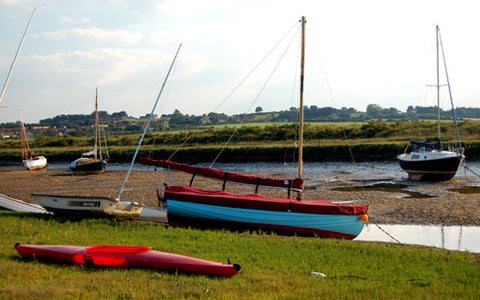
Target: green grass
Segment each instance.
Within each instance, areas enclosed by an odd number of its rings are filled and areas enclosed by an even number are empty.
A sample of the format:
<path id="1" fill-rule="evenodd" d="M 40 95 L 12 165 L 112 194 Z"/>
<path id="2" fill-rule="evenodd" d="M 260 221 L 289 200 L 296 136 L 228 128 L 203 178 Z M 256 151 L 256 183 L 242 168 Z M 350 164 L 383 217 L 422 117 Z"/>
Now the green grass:
<path id="1" fill-rule="evenodd" d="M 92 219 L 75 222 L 49 217 L 7 212 L 0 212 L 2 235 L 0 246 L 0 298 L 6 299 L 271 299 L 479 299 L 480 295 L 477 285 L 480 280 L 479 255 L 428 248 L 376 243 L 365 243 L 339 240 L 272 236 L 259 233 L 234 233 L 223 231 L 204 231 L 175 228 L 137 222 L 120 222 L 110 219 Z M 60 244 L 85 246 L 93 244 L 150 246 L 155 250 L 170 252 L 220 262 L 230 261 L 243 265 L 240 273 L 229 279 L 197 275 L 169 273 L 153 270 L 131 269 L 107 269 L 21 259 L 13 247 L 16 242 L 38 244 Z M 312 277 L 309 272 L 323 272 L 327 278 Z"/>

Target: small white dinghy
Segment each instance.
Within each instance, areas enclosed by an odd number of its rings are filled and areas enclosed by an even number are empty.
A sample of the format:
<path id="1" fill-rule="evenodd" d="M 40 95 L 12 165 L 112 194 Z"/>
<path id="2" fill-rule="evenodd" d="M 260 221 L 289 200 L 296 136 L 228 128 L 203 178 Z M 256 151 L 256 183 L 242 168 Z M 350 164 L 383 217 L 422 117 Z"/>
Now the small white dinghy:
<path id="1" fill-rule="evenodd" d="M 1 194 L 0 195 L 0 209 L 5 210 L 21 212 L 38 213 L 49 213 L 49 211 L 42 207 L 38 205 L 30 203 L 17 199 Z"/>

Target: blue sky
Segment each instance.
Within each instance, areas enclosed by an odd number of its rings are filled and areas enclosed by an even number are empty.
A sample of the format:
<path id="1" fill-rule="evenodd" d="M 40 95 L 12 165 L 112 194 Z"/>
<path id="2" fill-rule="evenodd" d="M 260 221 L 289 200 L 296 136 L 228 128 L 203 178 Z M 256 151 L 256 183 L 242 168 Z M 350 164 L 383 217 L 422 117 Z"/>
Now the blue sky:
<path id="1" fill-rule="evenodd" d="M 300 16 L 307 16 L 306 105 L 350 107 L 363 111 L 372 103 L 405 111 L 409 105 L 434 106 L 433 90 L 425 85 L 435 83 L 435 24 L 440 25 L 447 61 L 455 106 L 479 107 L 480 92 L 479 77 L 480 63 L 480 23 L 476 1 L 369 1 L 341 0 L 335 1 L 231 0 L 195 1 L 189 0 L 161 1 L 106 0 L 102 1 L 18 0 L 0 0 L 0 89 L 3 84 L 33 8 L 37 7 L 32 24 L 5 95 L 0 107 L 0 123 L 19 120 L 19 110 L 25 122 L 34 122 L 60 114 L 91 113 L 94 107 L 95 87 L 99 89 L 99 108 L 110 113 L 122 111 L 136 117 L 150 112 L 170 63 L 179 44 L 183 44 L 172 78 L 156 113 L 170 113 L 177 108 L 183 113 L 199 115 L 213 111 L 230 114 L 250 112 L 260 105 L 265 111 L 287 109 L 296 104 L 297 50 L 296 40 L 266 87 L 262 88 L 279 58 L 280 51 L 219 107 L 224 99 L 282 37 L 298 24 Z M 449 109 L 448 99 L 442 96 L 442 108 Z"/>

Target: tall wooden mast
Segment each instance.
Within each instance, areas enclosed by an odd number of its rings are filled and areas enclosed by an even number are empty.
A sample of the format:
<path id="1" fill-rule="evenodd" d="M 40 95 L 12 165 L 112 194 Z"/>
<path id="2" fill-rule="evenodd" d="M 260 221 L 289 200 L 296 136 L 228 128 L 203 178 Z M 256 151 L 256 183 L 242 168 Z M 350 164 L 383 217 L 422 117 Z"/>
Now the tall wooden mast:
<path id="1" fill-rule="evenodd" d="M 440 67 L 439 62 L 440 58 L 439 47 L 439 27 L 440 26 L 436 25 L 436 62 L 437 66 L 436 70 L 437 84 L 436 83 L 437 91 L 437 134 L 439 142 L 441 138 L 440 115 L 440 84 L 439 69 Z"/>
<path id="2" fill-rule="evenodd" d="M 303 177 L 303 138 L 304 116 L 304 74 L 305 52 L 305 27 L 306 19 L 303 15 L 300 21 L 302 23 L 301 28 L 302 28 L 301 51 L 301 63 L 300 86 L 300 111 L 299 134 L 299 141 L 298 162 L 298 177 L 301 178 Z"/>
<path id="3" fill-rule="evenodd" d="M 306 19 L 303 15 L 300 21 L 302 30 L 301 45 L 301 63 L 300 86 L 300 109 L 299 113 L 300 117 L 299 126 L 299 139 L 298 162 L 298 178 L 303 178 L 303 138 L 304 116 L 304 75 L 305 53 L 305 27 Z M 297 195 L 297 200 L 302 200 L 303 196 L 301 190 Z"/>
<path id="4" fill-rule="evenodd" d="M 94 141 L 95 139 L 94 146 L 94 159 L 97 160 L 97 153 L 98 135 L 98 89 L 96 86 L 96 92 L 95 111 L 95 129 L 94 127 L 95 132 L 95 136 Z"/>

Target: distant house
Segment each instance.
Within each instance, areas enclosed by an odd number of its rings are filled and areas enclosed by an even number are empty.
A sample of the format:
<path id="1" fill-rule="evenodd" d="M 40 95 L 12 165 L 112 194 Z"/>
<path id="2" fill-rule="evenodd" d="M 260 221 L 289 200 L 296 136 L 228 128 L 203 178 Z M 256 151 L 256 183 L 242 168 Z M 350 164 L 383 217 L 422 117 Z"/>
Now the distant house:
<path id="1" fill-rule="evenodd" d="M 78 130 L 77 129 L 73 128 L 65 128 L 63 131 L 64 134 L 69 134 L 74 133 Z"/>
<path id="2" fill-rule="evenodd" d="M 170 127 L 169 124 L 171 118 L 167 117 L 162 118 L 160 120 L 161 124 L 160 124 L 162 128 L 168 128 Z"/>
<path id="3" fill-rule="evenodd" d="M 30 129 L 35 133 L 43 133 L 49 130 L 50 128 L 50 126 L 34 126 Z"/>
<path id="4" fill-rule="evenodd" d="M 122 121 L 124 120 L 116 122 L 115 121 L 115 125 L 113 125 L 117 128 L 120 128 L 125 129 L 128 125 L 129 127 L 129 122 L 127 121 Z"/>

